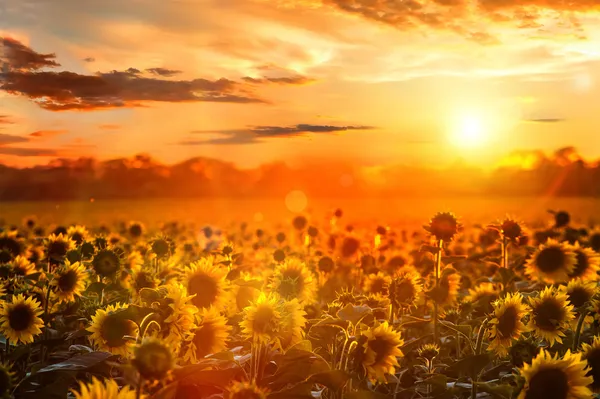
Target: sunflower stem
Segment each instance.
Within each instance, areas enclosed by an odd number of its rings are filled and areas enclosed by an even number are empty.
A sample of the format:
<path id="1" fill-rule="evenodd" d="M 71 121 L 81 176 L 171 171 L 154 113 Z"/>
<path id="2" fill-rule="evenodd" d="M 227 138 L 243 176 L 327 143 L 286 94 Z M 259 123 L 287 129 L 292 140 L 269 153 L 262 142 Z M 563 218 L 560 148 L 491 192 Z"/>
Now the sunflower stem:
<path id="1" fill-rule="evenodd" d="M 509 243 L 506 236 L 503 235 L 502 244 L 502 262 L 501 266 L 504 268 L 508 268 L 508 247 Z"/>
<path id="2" fill-rule="evenodd" d="M 486 317 L 482 323 L 478 333 L 475 350 L 475 354 L 477 355 L 481 354 L 482 347 L 483 343 L 483 338 L 487 329 L 487 328 L 489 321 Z"/>
<path id="3" fill-rule="evenodd" d="M 435 275 L 435 287 L 437 288 L 439 285 L 441 266 L 442 251 L 443 245 L 443 240 L 440 239 L 437 244 L 438 250 L 436 254 Z M 438 302 L 434 300 L 433 318 L 434 328 L 434 343 L 438 344 L 439 340 L 438 306 Z"/>
<path id="4" fill-rule="evenodd" d="M 573 341 L 572 351 L 575 352 L 578 350 L 580 342 L 581 333 L 585 319 L 588 315 L 588 311 L 586 310 L 582 310 L 577 324 Z"/>
<path id="5" fill-rule="evenodd" d="M 44 365 L 47 359 L 48 355 L 48 349 L 46 345 L 46 341 L 48 340 L 48 331 L 50 322 L 50 318 L 48 313 L 49 303 L 51 291 L 50 282 L 48 282 L 46 296 L 44 306 L 44 315 L 43 313 L 44 320 L 44 335 L 43 333 L 44 341 L 42 344 L 42 364 Z"/>
<path id="6" fill-rule="evenodd" d="M 138 383 L 136 389 L 136 399 L 140 399 L 141 397 L 142 387 L 144 382 L 143 378 L 140 373 Z"/>

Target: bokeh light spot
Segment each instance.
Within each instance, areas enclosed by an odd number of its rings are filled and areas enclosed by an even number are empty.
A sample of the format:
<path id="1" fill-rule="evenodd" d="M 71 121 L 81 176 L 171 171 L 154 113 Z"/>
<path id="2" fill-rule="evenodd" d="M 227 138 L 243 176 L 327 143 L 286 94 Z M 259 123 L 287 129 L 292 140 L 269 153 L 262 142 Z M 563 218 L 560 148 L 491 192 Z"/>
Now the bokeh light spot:
<path id="1" fill-rule="evenodd" d="M 296 212 L 296 213 L 304 211 L 308 203 L 307 195 L 303 191 L 295 190 L 288 193 L 285 198 L 285 204 L 288 210 L 292 212 Z"/>

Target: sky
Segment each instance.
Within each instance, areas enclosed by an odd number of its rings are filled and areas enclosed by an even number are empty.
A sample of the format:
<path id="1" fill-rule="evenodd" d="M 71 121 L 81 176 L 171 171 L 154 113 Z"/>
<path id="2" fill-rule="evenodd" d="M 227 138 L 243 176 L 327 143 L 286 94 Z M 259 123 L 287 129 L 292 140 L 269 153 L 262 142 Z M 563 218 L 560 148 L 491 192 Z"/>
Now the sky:
<path id="1" fill-rule="evenodd" d="M 496 165 L 512 151 L 552 150 L 571 145 L 587 158 L 600 158 L 597 122 L 600 86 L 600 5 L 597 0 L 329 0 L 161 0 L 0 0 L 0 27 L 2 67 L 0 86 L 0 163 L 19 166 L 43 164 L 56 157 L 90 156 L 107 159 L 145 153 L 170 164 L 196 156 L 218 158 L 245 168 L 276 161 L 301 162 L 334 158 L 364 165 L 396 164 L 443 165 L 461 161 L 485 167 Z"/>

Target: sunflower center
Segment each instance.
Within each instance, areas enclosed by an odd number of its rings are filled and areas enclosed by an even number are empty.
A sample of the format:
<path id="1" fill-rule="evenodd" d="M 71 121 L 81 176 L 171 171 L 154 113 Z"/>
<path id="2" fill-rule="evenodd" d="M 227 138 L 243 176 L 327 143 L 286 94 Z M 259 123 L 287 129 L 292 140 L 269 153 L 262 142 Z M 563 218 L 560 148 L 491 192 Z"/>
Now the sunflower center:
<path id="1" fill-rule="evenodd" d="M 576 253 L 576 264 L 574 269 L 571 275 L 571 277 L 575 278 L 580 276 L 584 274 L 584 273 L 589 267 L 589 260 L 585 253 L 581 250 L 577 250 Z"/>
<path id="2" fill-rule="evenodd" d="M 375 357 L 374 364 L 379 364 L 385 361 L 386 358 L 389 357 L 393 349 L 393 347 L 389 341 L 382 337 L 376 337 L 375 339 L 368 342 L 368 345 L 371 350 L 375 352 L 376 356 Z"/>
<path id="3" fill-rule="evenodd" d="M 569 382 L 567 377 L 562 370 L 554 368 L 550 368 L 548 369 L 543 369 L 538 371 L 529 382 L 529 387 L 526 392 L 525 399 L 538 399 L 542 398 L 547 399 L 564 399 L 568 398 L 569 390 Z"/>
<path id="4" fill-rule="evenodd" d="M 136 350 L 134 362 L 135 366 L 143 377 L 153 380 L 158 380 L 163 378 L 170 369 L 172 365 L 172 355 L 168 348 L 160 343 L 151 342 L 143 345 Z"/>
<path id="5" fill-rule="evenodd" d="M 253 322 L 253 332 L 260 334 L 269 334 L 273 332 L 275 328 L 275 321 L 274 319 L 275 315 L 273 311 L 270 307 L 262 306 L 257 309 Z"/>
<path id="6" fill-rule="evenodd" d="M 593 376 L 593 382 L 591 388 L 597 392 L 600 387 L 600 348 L 595 348 L 586 353 L 585 358 L 590 368 L 587 373 L 587 376 Z"/>
<path id="7" fill-rule="evenodd" d="M 109 347 L 120 347 L 126 344 L 127 341 L 123 338 L 126 335 L 131 335 L 133 329 L 131 325 L 131 321 L 124 319 L 113 314 L 109 314 L 102 324 L 100 333 L 102 337 L 106 342 Z"/>
<path id="8" fill-rule="evenodd" d="M 514 239 L 518 238 L 521 234 L 521 229 L 520 225 L 516 222 L 511 220 L 507 220 L 503 222 L 502 226 L 502 230 L 504 234 L 504 236 L 510 239 Z"/>
<path id="9" fill-rule="evenodd" d="M 84 238 L 82 233 L 78 232 L 76 232 L 71 235 L 71 239 L 78 245 L 80 245 L 83 241 Z"/>
<path id="10" fill-rule="evenodd" d="M 561 269 L 565 266 L 566 262 L 566 256 L 561 247 L 548 247 L 543 249 L 542 249 L 538 255 L 536 262 L 537 265 L 540 270 L 545 273 L 551 273 Z"/>
<path id="11" fill-rule="evenodd" d="M 518 312 L 514 306 L 511 306 L 506 309 L 502 315 L 498 317 L 497 330 L 502 337 L 510 337 L 515 333 L 518 321 Z"/>
<path id="12" fill-rule="evenodd" d="M 572 291 L 568 293 L 568 297 L 571 304 L 577 309 L 581 307 L 587 303 L 591 298 L 588 292 L 582 287 L 575 287 Z"/>
<path id="13" fill-rule="evenodd" d="M 301 295 L 304 289 L 304 279 L 299 270 L 291 269 L 283 272 L 280 285 L 278 289 L 279 294 L 286 299 L 290 299 L 297 296 Z"/>
<path id="14" fill-rule="evenodd" d="M 54 241 L 56 242 L 51 242 L 48 247 L 48 255 L 52 258 L 58 259 L 63 258 L 66 254 L 68 250 L 67 244 L 65 242 L 59 241 Z"/>
<path id="15" fill-rule="evenodd" d="M 196 355 L 198 359 L 203 358 L 207 355 L 212 353 L 215 341 L 216 341 L 216 331 L 214 325 L 211 323 L 206 323 L 197 328 L 194 335 L 193 342 L 196 348 Z"/>
<path id="16" fill-rule="evenodd" d="M 405 279 L 397 282 L 393 285 L 393 300 L 398 303 L 402 303 L 406 304 L 412 302 L 412 301 L 416 294 L 416 290 L 414 284 L 410 281 Z"/>
<path id="17" fill-rule="evenodd" d="M 78 281 L 78 277 L 77 273 L 73 270 L 69 270 L 60 276 L 57 283 L 59 289 L 63 292 L 70 292 L 74 290 Z"/>
<path id="18" fill-rule="evenodd" d="M 555 331 L 560 323 L 565 318 L 564 309 L 556 301 L 552 300 L 546 300 L 537 307 L 535 317 L 535 322 L 538 327 L 543 330 L 550 331 Z"/>
<path id="19" fill-rule="evenodd" d="M 9 324 L 12 329 L 16 331 L 22 331 L 27 329 L 33 322 L 35 315 L 31 307 L 23 303 L 19 303 L 12 308 L 8 313 L 8 318 Z"/>
<path id="20" fill-rule="evenodd" d="M 406 261 L 403 257 L 399 256 L 393 256 L 387 263 L 387 268 L 390 273 L 394 272 L 398 269 L 406 265 Z"/>
<path id="21" fill-rule="evenodd" d="M 14 257 L 15 257 L 21 253 L 22 249 L 20 242 L 12 238 L 8 237 L 3 237 L 5 238 L 0 238 L 0 249 L 4 250 L 8 252 Z"/>
<path id="22" fill-rule="evenodd" d="M 113 251 L 107 250 L 103 250 L 97 254 L 92 261 L 92 265 L 97 274 L 101 276 L 111 276 L 117 273 L 119 269 L 120 265 L 119 257 Z"/>
<path id="23" fill-rule="evenodd" d="M 195 294 L 196 296 L 192 298 L 192 303 L 199 308 L 207 308 L 216 301 L 219 292 L 219 288 L 214 278 L 205 274 L 195 274 L 190 279 L 188 283 L 188 290 L 191 295 Z"/>
<path id="24" fill-rule="evenodd" d="M 373 280 L 370 288 L 370 292 L 374 294 L 386 294 L 387 292 L 387 285 L 385 280 L 380 278 L 376 278 L 378 279 Z"/>

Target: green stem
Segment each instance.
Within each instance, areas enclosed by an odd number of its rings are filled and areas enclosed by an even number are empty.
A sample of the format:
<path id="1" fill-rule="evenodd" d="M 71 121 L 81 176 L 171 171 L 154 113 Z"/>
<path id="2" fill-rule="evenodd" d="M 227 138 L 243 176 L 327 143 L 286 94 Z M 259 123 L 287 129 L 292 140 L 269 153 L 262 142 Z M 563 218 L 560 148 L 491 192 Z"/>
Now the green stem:
<path id="1" fill-rule="evenodd" d="M 438 251 L 436 255 L 435 276 L 435 288 L 439 287 L 439 283 L 441 270 L 441 260 L 442 256 L 443 240 L 438 240 Z M 434 325 L 434 342 L 436 345 L 439 341 L 439 326 L 438 319 L 439 315 L 438 304 L 434 299 L 433 321 Z"/>
<path id="2" fill-rule="evenodd" d="M 48 349 L 45 341 L 49 340 L 48 339 L 48 330 L 50 322 L 50 318 L 48 312 L 50 295 L 51 293 L 51 289 L 50 282 L 48 282 L 46 296 L 44 306 L 44 332 L 43 336 L 44 342 L 42 345 L 42 364 L 45 364 L 48 356 Z"/>
<path id="3" fill-rule="evenodd" d="M 139 379 L 136 391 L 136 399 L 140 399 L 141 397 L 142 388 L 144 381 L 142 376 L 140 375 L 139 374 Z"/>
<path id="4" fill-rule="evenodd" d="M 487 329 L 489 321 L 486 317 L 483 322 L 479 330 L 477 338 L 476 345 L 475 354 L 477 355 L 481 354 L 482 347 L 483 343 L 483 338 Z M 472 378 L 472 384 L 471 395 L 472 399 L 476 399 L 477 395 L 477 385 L 478 375 L 474 375 Z"/>
<path id="5" fill-rule="evenodd" d="M 506 237 L 504 236 L 503 235 L 502 244 L 502 262 L 501 266 L 504 268 L 508 268 L 508 247 L 509 243 Z"/>
<path id="6" fill-rule="evenodd" d="M 581 333 L 585 319 L 588 315 L 588 311 L 586 310 L 582 310 L 579 318 L 578 321 L 573 341 L 572 351 L 575 352 L 579 349 L 579 345 L 580 341 Z"/>

